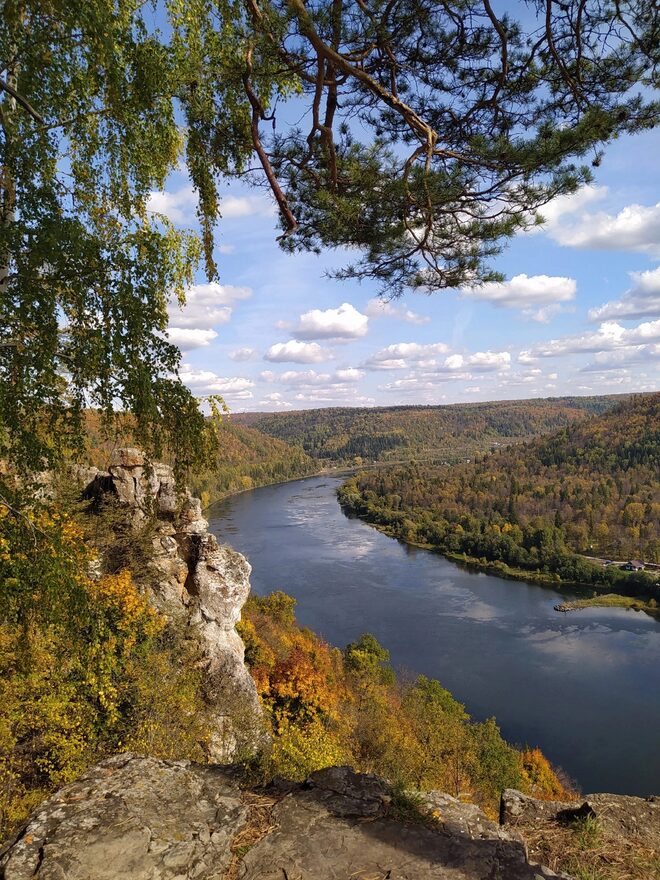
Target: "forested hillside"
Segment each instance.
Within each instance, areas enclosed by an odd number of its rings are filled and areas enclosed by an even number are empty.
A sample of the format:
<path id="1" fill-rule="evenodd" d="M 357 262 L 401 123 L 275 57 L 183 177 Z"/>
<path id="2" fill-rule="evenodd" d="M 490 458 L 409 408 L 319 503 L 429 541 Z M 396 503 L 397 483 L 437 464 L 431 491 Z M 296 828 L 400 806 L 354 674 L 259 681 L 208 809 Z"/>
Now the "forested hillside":
<path id="1" fill-rule="evenodd" d="M 381 774 L 401 790 L 437 788 L 476 801 L 491 813 L 496 813 L 502 788 L 513 786 L 547 799 L 562 797 L 563 785 L 538 748 L 516 749 L 504 741 L 494 718 L 479 722 L 472 720 L 464 707 L 437 681 L 421 676 L 412 681 L 399 682 L 389 662 L 389 654 L 371 634 L 365 634 L 341 651 L 295 622 L 295 600 L 280 591 L 264 597 L 252 596 L 247 602 L 239 628 L 246 647 L 246 658 L 259 692 L 273 739 L 271 752 L 263 756 L 260 770 L 269 778 L 276 775 L 303 780 L 316 769 L 333 764 L 347 764 L 360 771 Z"/>
<path id="2" fill-rule="evenodd" d="M 372 408 L 333 408 L 280 413 L 255 413 L 235 415 L 232 420 L 255 427 L 271 436 L 302 447 L 309 456 L 341 463 L 354 463 L 421 458 L 455 461 L 489 449 L 495 443 L 506 443 L 535 436 L 582 420 L 592 414 L 605 412 L 616 404 L 618 396 L 574 397 L 433 406 L 404 406 Z"/>
<path id="3" fill-rule="evenodd" d="M 205 466 L 189 470 L 186 476 L 189 487 L 207 503 L 230 493 L 306 476 L 318 471 L 318 463 L 297 447 L 228 418 L 224 417 L 213 423 L 215 460 Z M 87 410 L 85 414 L 86 442 L 85 461 L 102 470 L 106 469 L 115 449 L 123 443 L 133 444 L 136 440 L 128 418 L 115 425 L 112 433 L 107 434 L 97 412 Z"/>
<path id="4" fill-rule="evenodd" d="M 405 539 L 433 545 L 447 553 L 464 554 L 473 559 L 504 564 L 521 570 L 542 572 L 564 580 L 610 585 L 623 592 L 636 589 L 654 594 L 659 590 L 646 575 L 625 575 L 615 566 L 594 566 L 574 554 L 599 555 L 617 560 L 633 558 L 660 563 L 660 394 L 633 397 L 607 413 L 568 426 L 545 437 L 511 448 L 499 449 L 474 461 L 449 468 L 414 464 L 359 475 L 348 480 L 339 491 L 342 503 L 359 515 Z"/>
<path id="5" fill-rule="evenodd" d="M 218 447 L 215 465 L 191 475 L 190 484 L 194 492 L 200 494 L 204 500 L 214 500 L 229 493 L 305 476 L 318 471 L 318 463 L 299 448 L 265 434 L 254 428 L 239 424 L 224 418 L 217 427 Z"/>

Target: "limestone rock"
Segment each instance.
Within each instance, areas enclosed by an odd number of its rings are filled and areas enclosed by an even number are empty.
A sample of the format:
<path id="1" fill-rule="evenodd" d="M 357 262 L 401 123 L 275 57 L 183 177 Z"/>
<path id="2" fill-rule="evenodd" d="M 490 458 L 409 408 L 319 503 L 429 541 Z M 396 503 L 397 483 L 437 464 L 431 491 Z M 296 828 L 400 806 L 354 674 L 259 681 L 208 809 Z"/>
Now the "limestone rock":
<path id="1" fill-rule="evenodd" d="M 437 791 L 424 792 L 420 797 L 420 806 L 432 816 L 453 834 L 483 839 L 500 837 L 503 833 L 499 825 L 495 822 L 488 819 L 480 808 L 472 803 L 463 802 L 445 793 Z"/>
<path id="2" fill-rule="evenodd" d="M 230 841 L 245 822 L 247 810 L 236 782 L 220 769 L 190 765 L 185 762 L 170 763 L 131 755 L 121 755 L 105 761 L 43 803 L 16 840 L 0 859 L 0 879 L 5 880 L 111 880 L 170 880 L 222 878 L 231 858 Z"/>
<path id="3" fill-rule="evenodd" d="M 198 640 L 205 663 L 204 691 L 215 727 L 208 757 L 219 762 L 230 761 L 238 749 L 255 748 L 263 741 L 260 704 L 253 681 L 244 663 L 244 646 L 235 628 L 250 590 L 250 566 L 245 558 L 228 547 L 220 546 L 214 536 L 208 532 L 208 522 L 203 516 L 200 500 L 186 492 L 178 493 L 172 469 L 165 464 L 148 462 L 139 448 L 116 450 L 107 472 L 93 471 L 83 493 L 89 499 L 102 498 L 109 494 L 118 500 L 137 529 L 142 528 L 149 517 L 153 517 L 153 534 L 149 562 L 153 575 L 149 584 L 151 599 L 160 612 L 188 627 Z"/>
<path id="4" fill-rule="evenodd" d="M 587 795 L 579 800 L 571 802 L 541 801 L 515 790 L 507 789 L 502 795 L 500 813 L 500 823 L 507 827 L 522 827 L 546 821 L 561 821 L 568 822 L 586 816 L 592 816 L 598 819 L 607 835 L 612 839 L 637 840 L 650 850 L 660 851 L 660 797 L 643 798 L 602 793 Z"/>
<path id="5" fill-rule="evenodd" d="M 237 772 L 229 768 L 195 765 L 188 762 L 169 762 L 123 754 L 105 761 L 43 803 L 14 842 L 0 856 L 0 880 L 206 880 L 220 880 L 228 876 L 242 880 L 340 880 L 372 878 L 402 880 L 549 880 L 558 876 L 528 862 L 523 844 L 505 832 L 473 837 L 444 827 L 399 821 L 393 814 L 385 783 L 375 777 L 357 774 L 348 768 L 334 768 L 316 773 L 304 784 L 279 785 L 255 795 L 239 789 Z M 271 808 L 265 822 L 252 823 L 251 803 Z"/>

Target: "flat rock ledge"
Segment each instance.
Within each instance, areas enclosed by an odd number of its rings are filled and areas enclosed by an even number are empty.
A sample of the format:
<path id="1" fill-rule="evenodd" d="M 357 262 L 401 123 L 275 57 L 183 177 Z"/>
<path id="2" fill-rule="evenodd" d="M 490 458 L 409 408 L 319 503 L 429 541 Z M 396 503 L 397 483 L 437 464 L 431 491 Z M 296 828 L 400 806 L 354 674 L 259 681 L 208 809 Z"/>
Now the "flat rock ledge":
<path id="1" fill-rule="evenodd" d="M 434 792 L 422 806 L 434 817 L 426 822 L 399 821 L 385 785 L 378 777 L 357 774 L 348 768 L 333 768 L 315 773 L 302 785 L 284 783 L 256 792 L 242 786 L 239 773 L 230 767 L 163 761 L 126 753 L 104 761 L 44 802 L 14 840 L 0 854 L 0 880 L 234 880 L 428 880 L 546 880 L 560 876 L 528 861 L 524 844 L 518 836 L 489 821 L 476 807 Z"/>
<path id="2" fill-rule="evenodd" d="M 589 817 L 596 818 L 609 838 L 615 841 L 637 842 L 652 851 L 660 852 L 660 797 L 652 796 L 644 798 L 602 793 L 585 795 L 577 802 L 541 801 L 515 790 L 508 789 L 503 792 L 500 809 L 500 824 L 511 830 L 519 829 L 524 833 L 525 827 L 537 827 L 543 823 L 569 823 Z"/>

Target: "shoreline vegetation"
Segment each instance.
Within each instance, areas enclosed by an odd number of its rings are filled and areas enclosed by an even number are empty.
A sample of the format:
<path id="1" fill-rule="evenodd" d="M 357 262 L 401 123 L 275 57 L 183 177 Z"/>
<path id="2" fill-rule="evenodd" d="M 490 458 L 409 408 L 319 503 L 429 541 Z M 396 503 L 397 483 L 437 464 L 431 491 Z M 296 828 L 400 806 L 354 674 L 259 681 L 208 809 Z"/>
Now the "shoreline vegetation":
<path id="1" fill-rule="evenodd" d="M 361 472 L 346 480 L 337 492 L 343 508 L 389 535 L 415 545 L 440 552 L 451 560 L 502 576 L 544 584 L 559 589 L 566 586 L 590 590 L 589 604 L 596 605 L 603 595 L 618 594 L 632 600 L 627 607 L 643 606 L 652 612 L 660 599 L 660 572 L 655 567 L 660 561 L 660 486 L 656 477 L 660 446 L 660 394 L 638 396 L 607 413 L 524 444 L 495 451 L 472 461 L 451 467 L 431 466 L 415 462 L 378 472 Z"/>
<path id="2" fill-rule="evenodd" d="M 533 571 L 512 567 L 500 561 L 489 561 L 469 556 L 464 553 L 446 552 L 431 543 L 406 539 L 387 526 L 373 522 L 360 515 L 342 500 L 339 487 L 338 491 L 339 501 L 344 511 L 389 537 L 410 546 L 440 555 L 452 563 L 487 574 L 507 579 L 527 582 L 559 591 L 566 589 L 581 591 L 589 590 L 595 595 L 554 605 L 555 610 L 565 612 L 592 607 L 616 607 L 643 611 L 651 615 L 660 616 L 660 605 L 655 599 L 637 595 L 631 596 L 608 592 L 599 593 L 593 584 L 576 581 L 558 580 L 551 572 Z"/>

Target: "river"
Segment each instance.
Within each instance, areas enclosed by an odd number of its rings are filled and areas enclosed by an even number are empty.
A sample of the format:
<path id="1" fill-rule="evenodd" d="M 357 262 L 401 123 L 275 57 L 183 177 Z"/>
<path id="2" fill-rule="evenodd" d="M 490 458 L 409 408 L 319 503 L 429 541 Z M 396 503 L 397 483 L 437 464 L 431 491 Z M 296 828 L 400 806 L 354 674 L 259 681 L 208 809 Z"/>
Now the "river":
<path id="1" fill-rule="evenodd" d="M 604 791 L 639 795 L 660 794 L 660 622 L 639 611 L 597 608 L 566 614 L 555 613 L 552 606 L 568 596 L 543 587 L 465 570 L 434 553 L 406 545 L 343 513 L 334 495 L 340 479 L 317 477 L 245 492 L 214 505 L 209 514 L 211 529 L 219 538 L 247 556 L 253 568 L 252 587 L 259 596 L 280 588 L 297 599 L 297 620 L 341 647 L 364 632 L 372 632 L 389 651 L 395 668 L 439 679 L 477 720 L 495 715 L 505 737 L 514 743 L 536 745 L 575 780 L 584 792 Z"/>

